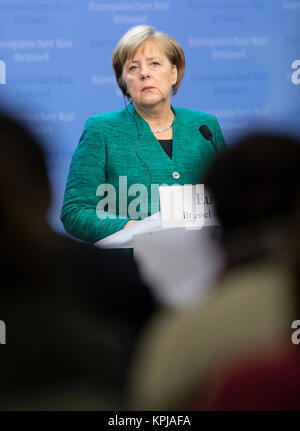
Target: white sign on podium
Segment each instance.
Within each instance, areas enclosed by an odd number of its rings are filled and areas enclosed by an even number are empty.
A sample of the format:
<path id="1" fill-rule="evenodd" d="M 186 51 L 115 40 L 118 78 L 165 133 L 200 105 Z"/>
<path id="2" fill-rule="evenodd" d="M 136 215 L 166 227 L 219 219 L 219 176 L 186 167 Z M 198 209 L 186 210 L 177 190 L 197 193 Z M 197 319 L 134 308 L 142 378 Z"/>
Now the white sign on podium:
<path id="1" fill-rule="evenodd" d="M 219 225 L 215 215 L 214 201 L 211 195 L 205 193 L 203 184 L 196 185 L 160 186 L 159 189 L 162 226 L 164 228 L 174 228 L 183 227 L 187 229 L 200 229 L 204 226 L 214 226 Z"/>
<path id="2" fill-rule="evenodd" d="M 163 186 L 159 187 L 161 211 L 154 214 L 142 220 L 95 243 L 96 246 L 110 248 L 133 248 L 133 236 L 173 228 L 198 229 L 208 226 L 217 226 L 219 223 L 215 215 L 215 211 L 213 199 L 209 194 L 205 194 L 203 184 L 193 185 Z"/>

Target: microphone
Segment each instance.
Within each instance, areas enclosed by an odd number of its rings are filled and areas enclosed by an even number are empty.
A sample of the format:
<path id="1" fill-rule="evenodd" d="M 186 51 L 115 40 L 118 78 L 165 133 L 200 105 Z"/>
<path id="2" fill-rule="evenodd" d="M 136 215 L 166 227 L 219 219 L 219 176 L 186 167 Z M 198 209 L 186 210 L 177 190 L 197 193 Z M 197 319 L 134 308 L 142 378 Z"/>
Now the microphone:
<path id="1" fill-rule="evenodd" d="M 219 152 L 213 140 L 213 136 L 211 131 L 210 130 L 207 125 L 204 125 L 200 126 L 199 130 L 202 135 L 205 139 L 210 141 L 212 144 L 216 152 L 217 156 L 219 156 Z"/>

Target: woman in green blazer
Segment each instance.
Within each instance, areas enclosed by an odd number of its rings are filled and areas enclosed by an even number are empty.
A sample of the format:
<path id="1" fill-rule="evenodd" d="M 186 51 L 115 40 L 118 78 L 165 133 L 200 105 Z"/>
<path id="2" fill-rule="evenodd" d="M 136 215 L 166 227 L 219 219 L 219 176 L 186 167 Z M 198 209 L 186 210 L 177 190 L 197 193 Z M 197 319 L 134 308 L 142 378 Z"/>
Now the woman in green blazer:
<path id="1" fill-rule="evenodd" d="M 200 125 L 207 125 L 212 133 L 214 142 L 219 151 L 225 150 L 226 145 L 216 118 L 210 114 L 171 106 L 170 99 L 171 90 L 176 94 L 184 74 L 185 60 L 183 50 L 174 39 L 147 26 L 137 26 L 129 30 L 121 39 L 113 51 L 112 62 L 118 84 L 123 94 L 131 103 L 125 108 L 118 111 L 96 115 L 87 120 L 82 136 L 73 156 L 66 187 L 61 219 L 67 231 L 71 234 L 87 241 L 96 242 L 160 210 L 158 188 L 161 184 L 170 185 L 196 184 L 200 182 L 209 165 L 216 158 L 216 150 L 210 141 L 205 139 L 199 131 Z"/>

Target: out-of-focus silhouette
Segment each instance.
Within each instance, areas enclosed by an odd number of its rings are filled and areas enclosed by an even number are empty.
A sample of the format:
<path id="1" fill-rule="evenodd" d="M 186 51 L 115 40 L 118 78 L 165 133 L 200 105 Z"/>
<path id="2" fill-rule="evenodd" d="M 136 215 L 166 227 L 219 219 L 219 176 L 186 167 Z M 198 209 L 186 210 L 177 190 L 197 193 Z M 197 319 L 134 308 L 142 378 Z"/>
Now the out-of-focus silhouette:
<path id="1" fill-rule="evenodd" d="M 221 222 L 223 231 L 222 246 L 226 252 L 228 266 L 240 264 L 244 261 L 259 259 L 273 253 L 282 242 L 290 225 L 290 221 L 295 211 L 300 190 L 299 162 L 300 156 L 300 145 L 297 139 L 291 136 L 264 134 L 255 134 L 244 137 L 225 154 L 217 160 L 204 179 L 205 187 L 211 190 L 215 198 L 217 216 Z"/>
<path id="2" fill-rule="evenodd" d="M 288 264 L 291 280 L 292 294 L 292 299 L 294 306 L 294 320 L 290 327 L 289 333 L 284 334 L 278 345 L 270 347 L 268 341 L 263 348 L 255 350 L 250 357 L 242 360 L 238 358 L 223 365 L 218 372 L 214 372 L 208 380 L 209 389 L 205 404 L 201 398 L 194 397 L 194 404 L 188 407 L 194 409 L 203 408 L 211 410 L 300 410 L 300 352 L 299 348 L 300 340 L 299 328 L 300 324 L 300 305 L 299 300 L 300 276 L 299 272 L 300 264 L 300 210 L 295 215 L 295 221 L 291 223 L 290 231 L 287 236 Z"/>
<path id="3" fill-rule="evenodd" d="M 47 223 L 47 212 L 51 202 L 51 192 L 42 148 L 27 127 L 6 115 L 0 114 L 0 251 L 2 267 L 0 274 L 0 319 L 6 323 L 6 345 L 1 346 L 0 366 L 1 378 L 0 409 L 44 409 L 114 409 L 122 407 L 128 364 L 140 330 L 155 308 L 155 304 L 146 286 L 141 283 L 132 257 L 120 251 L 100 250 L 88 244 L 80 243 L 53 231 Z"/>
<path id="4" fill-rule="evenodd" d="M 146 329 L 133 367 L 130 397 L 130 406 L 135 409 L 174 409 L 191 408 L 197 392 L 197 409 L 203 407 L 207 398 L 207 377 L 233 358 L 241 360 L 267 344 L 269 349 L 286 339 L 289 343 L 291 322 L 295 319 L 294 294 L 286 243 L 287 235 L 295 212 L 300 186 L 299 166 L 300 160 L 300 146 L 297 140 L 289 137 L 266 134 L 246 136 L 221 156 L 209 170 L 204 180 L 205 187 L 209 189 L 215 200 L 217 215 L 222 225 L 223 231 L 220 241 L 225 255 L 225 267 L 211 297 L 206 301 L 180 312 L 160 312 L 150 323 Z"/>

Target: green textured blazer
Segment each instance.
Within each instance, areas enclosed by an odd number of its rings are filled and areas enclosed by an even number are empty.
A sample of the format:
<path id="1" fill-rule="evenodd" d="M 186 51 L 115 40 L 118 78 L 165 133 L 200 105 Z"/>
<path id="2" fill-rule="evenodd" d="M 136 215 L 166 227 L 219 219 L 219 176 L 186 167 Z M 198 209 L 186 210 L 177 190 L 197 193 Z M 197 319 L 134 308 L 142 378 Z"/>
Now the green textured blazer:
<path id="1" fill-rule="evenodd" d="M 199 126 L 206 124 L 212 132 L 214 141 L 221 152 L 226 146 L 218 121 L 214 116 L 203 112 L 171 107 L 176 115 L 173 125 L 172 159 L 169 158 L 151 131 L 148 123 L 141 118 L 131 102 L 128 107 L 117 111 L 92 116 L 86 122 L 82 136 L 72 158 L 61 215 L 61 219 L 67 232 L 78 238 L 91 242 L 95 242 L 122 229 L 131 218 L 140 219 L 159 211 L 159 200 L 158 187 L 163 184 L 168 185 L 199 184 L 208 167 L 216 156 L 215 148 L 199 132 Z"/>

